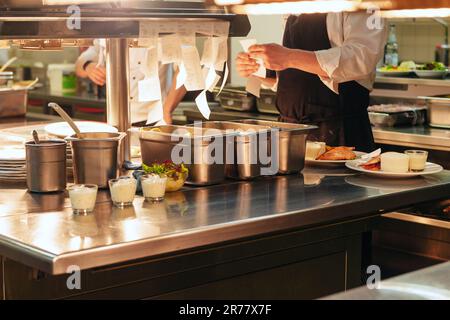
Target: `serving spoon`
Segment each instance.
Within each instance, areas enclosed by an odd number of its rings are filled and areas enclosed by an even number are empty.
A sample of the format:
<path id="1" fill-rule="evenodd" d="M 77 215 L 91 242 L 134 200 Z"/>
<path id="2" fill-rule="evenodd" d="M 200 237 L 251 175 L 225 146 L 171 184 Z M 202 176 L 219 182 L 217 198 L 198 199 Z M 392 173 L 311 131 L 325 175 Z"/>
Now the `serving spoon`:
<path id="1" fill-rule="evenodd" d="M 74 131 L 77 138 L 81 139 L 81 131 L 71 117 L 56 103 L 51 102 L 51 103 L 48 104 L 48 106 L 54 109 L 69 125 Z"/>

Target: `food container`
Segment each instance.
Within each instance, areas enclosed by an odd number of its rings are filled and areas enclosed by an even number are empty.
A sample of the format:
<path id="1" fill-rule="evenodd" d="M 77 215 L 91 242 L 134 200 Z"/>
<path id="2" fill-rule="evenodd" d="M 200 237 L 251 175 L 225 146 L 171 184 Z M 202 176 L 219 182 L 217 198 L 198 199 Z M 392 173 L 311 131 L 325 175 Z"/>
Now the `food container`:
<path id="1" fill-rule="evenodd" d="M 7 71 L 5 72 L 0 72 L 0 88 L 4 88 L 5 87 L 9 88 L 12 86 L 13 82 L 14 76 L 13 72 Z"/>
<path id="2" fill-rule="evenodd" d="M 373 105 L 368 108 L 368 112 L 370 121 L 373 126 L 391 127 L 404 125 L 405 126 L 413 126 L 422 125 L 426 122 L 427 116 L 427 108 L 424 106 L 387 104 L 381 105 Z"/>
<path id="3" fill-rule="evenodd" d="M 225 87 L 222 91 L 218 98 L 221 105 L 224 109 L 239 111 L 254 111 L 256 102 L 255 97 L 247 93 L 243 87 Z"/>
<path id="4" fill-rule="evenodd" d="M 26 114 L 28 97 L 27 90 L 23 89 L 19 90 L 7 89 L 0 89 L 0 118 L 7 117 L 14 117 L 23 116 Z"/>
<path id="5" fill-rule="evenodd" d="M 265 89 L 267 90 L 261 90 L 260 95 L 260 97 L 256 99 L 256 102 L 257 110 L 262 113 L 274 114 L 278 115 L 280 114 L 276 106 L 276 92 L 269 90 Z"/>
<path id="6" fill-rule="evenodd" d="M 235 122 L 269 127 L 278 131 L 278 173 L 283 174 L 287 174 L 301 171 L 304 167 L 305 160 L 306 142 L 308 134 L 312 131 L 316 130 L 318 126 L 308 125 L 287 123 L 271 121 L 247 119 L 245 120 L 237 121 Z M 271 143 L 271 154 L 274 155 L 274 145 Z"/>
<path id="7" fill-rule="evenodd" d="M 169 160 L 175 163 L 183 162 L 189 170 L 189 174 L 186 182 L 195 185 L 208 185 L 222 183 L 225 179 L 225 146 L 226 140 L 229 135 L 225 135 L 218 130 L 214 131 L 185 126 L 166 125 L 152 128 L 142 128 L 140 134 L 140 140 L 142 159 L 144 164 L 150 165 L 156 162 L 160 163 Z M 217 142 L 222 144 L 223 148 L 222 157 L 215 163 L 209 163 L 205 160 L 210 151 L 210 145 Z"/>
<path id="8" fill-rule="evenodd" d="M 27 186 L 30 191 L 43 193 L 48 192 L 63 191 L 66 187 L 66 142 L 62 140 L 42 140 L 41 143 L 37 144 L 33 141 L 25 143 L 26 153 L 27 179 Z"/>
<path id="9" fill-rule="evenodd" d="M 262 175 L 262 169 L 270 167 L 270 126 L 264 126 L 237 122 L 217 121 L 209 121 L 200 123 L 201 128 L 208 129 L 214 129 L 219 130 L 224 133 L 229 132 L 233 132 L 235 137 L 227 140 L 226 153 L 226 158 L 227 162 L 226 167 L 226 177 L 244 180 L 251 179 Z M 267 157 L 268 163 L 263 160 L 260 155 Z"/>
<path id="10" fill-rule="evenodd" d="M 429 125 L 435 127 L 446 128 L 450 128 L 450 98 L 449 94 L 444 96 L 421 97 L 426 99 L 428 108 L 428 115 Z"/>
<path id="11" fill-rule="evenodd" d="M 78 139 L 75 134 L 65 139 L 71 143 L 73 163 L 74 178 L 75 184 L 94 184 L 101 188 L 108 188 L 108 180 L 117 178 L 118 174 L 118 152 L 121 140 L 127 135 L 124 133 L 106 133 L 95 132 L 91 133 L 81 133 Z"/>

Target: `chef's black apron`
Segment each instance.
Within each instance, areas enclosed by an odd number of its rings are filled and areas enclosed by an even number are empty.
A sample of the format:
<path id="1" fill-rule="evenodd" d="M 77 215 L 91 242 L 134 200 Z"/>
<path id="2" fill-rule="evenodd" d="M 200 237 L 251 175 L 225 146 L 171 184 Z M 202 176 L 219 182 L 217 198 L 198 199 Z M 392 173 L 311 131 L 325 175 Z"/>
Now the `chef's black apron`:
<path id="1" fill-rule="evenodd" d="M 367 111 L 369 103 L 369 91 L 355 81 L 351 81 L 339 84 L 339 94 L 335 93 L 324 84 L 317 75 L 309 73 L 296 69 L 287 69 L 278 73 L 279 81 L 277 95 L 277 107 L 281 115 L 279 120 L 287 122 L 311 124 L 319 125 L 319 129 L 309 137 L 310 140 L 323 141 L 332 146 L 346 145 L 354 147 L 361 151 L 374 151 L 374 141 Z M 328 14 L 303 14 L 299 16 L 290 16 L 287 21 L 283 39 L 283 45 L 289 48 L 313 51 L 330 49 L 331 45 L 328 37 L 326 19 Z"/>

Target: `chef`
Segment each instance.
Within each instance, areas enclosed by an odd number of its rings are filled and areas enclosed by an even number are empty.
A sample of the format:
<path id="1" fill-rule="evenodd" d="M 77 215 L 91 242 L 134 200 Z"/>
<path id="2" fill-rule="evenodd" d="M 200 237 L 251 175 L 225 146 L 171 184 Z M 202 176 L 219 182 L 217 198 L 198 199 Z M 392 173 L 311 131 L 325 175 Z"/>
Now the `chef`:
<path id="1" fill-rule="evenodd" d="M 168 124 L 172 123 L 172 114 L 175 109 L 183 98 L 186 92 L 184 85 L 176 90 L 176 76 L 175 67 L 170 64 L 159 64 L 159 74 L 161 89 L 161 93 L 163 105 L 162 112 L 151 102 L 139 102 L 138 89 L 138 82 L 144 79 L 144 75 L 141 68 L 146 58 L 146 48 L 131 48 L 129 52 L 130 70 L 130 100 L 131 120 L 133 124 Z M 88 78 L 96 84 L 100 86 L 105 85 L 106 79 L 106 71 L 104 65 L 104 47 L 101 40 L 95 40 L 94 45 L 90 47 L 79 56 L 76 63 L 76 72 L 79 77 Z"/>
<path id="2" fill-rule="evenodd" d="M 240 53 L 236 58 L 237 69 L 242 77 L 249 77 L 259 68 L 256 59 L 262 59 L 266 68 L 273 71 L 274 77 L 262 79 L 263 84 L 277 91 L 276 103 L 281 115 L 280 120 L 285 122 L 317 124 L 320 129 L 309 139 L 319 141 L 323 141 L 332 146 L 345 145 L 355 147 L 360 151 L 373 151 L 374 142 L 367 111 L 369 103 L 369 93 L 373 87 L 376 66 L 382 56 L 387 34 L 385 26 L 373 27 L 368 22 L 371 16 L 363 11 L 357 13 L 337 13 L 292 15 L 287 18 L 283 39 L 283 46 L 276 44 L 255 45 L 249 48 L 248 53 Z"/>

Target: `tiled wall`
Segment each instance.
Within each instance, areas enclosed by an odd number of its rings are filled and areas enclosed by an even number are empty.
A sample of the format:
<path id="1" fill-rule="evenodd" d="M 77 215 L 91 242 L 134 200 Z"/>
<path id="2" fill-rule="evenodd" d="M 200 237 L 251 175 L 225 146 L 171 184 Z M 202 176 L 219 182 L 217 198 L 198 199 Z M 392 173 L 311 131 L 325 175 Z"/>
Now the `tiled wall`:
<path id="1" fill-rule="evenodd" d="M 418 62 L 426 62 L 434 60 L 434 54 L 436 45 L 444 42 L 444 27 L 436 22 L 430 20 L 417 22 L 411 21 L 390 22 L 396 25 L 397 38 L 399 46 L 400 61 L 411 60 Z"/>

